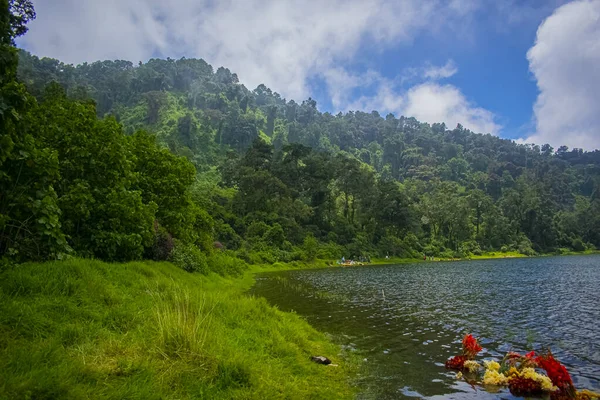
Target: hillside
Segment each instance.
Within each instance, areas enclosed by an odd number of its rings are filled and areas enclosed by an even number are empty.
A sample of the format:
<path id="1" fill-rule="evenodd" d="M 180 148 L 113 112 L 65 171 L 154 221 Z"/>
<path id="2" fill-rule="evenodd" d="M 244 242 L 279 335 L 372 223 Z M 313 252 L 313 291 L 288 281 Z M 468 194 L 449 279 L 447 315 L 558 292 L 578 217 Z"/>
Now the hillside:
<path id="1" fill-rule="evenodd" d="M 315 101 L 309 99 L 300 104 L 286 100 L 263 85 L 251 91 L 238 82 L 237 75 L 222 67 L 215 71 L 203 59 L 153 60 L 137 66 L 125 61 L 105 61 L 74 66 L 20 52 L 19 77 L 33 94 L 43 100 L 46 84 L 58 82 L 72 99 L 93 98 L 99 118 L 115 118 L 128 136 L 141 129 L 156 134 L 159 143 L 193 163 L 198 173 L 194 185 L 195 201 L 207 211 L 214 222 L 214 238 L 250 262 L 290 261 L 306 239 L 317 238 L 320 256 L 330 258 L 392 255 L 404 257 L 437 256 L 464 256 L 493 250 L 518 251 L 526 254 L 587 249 L 600 245 L 600 202 L 598 196 L 600 153 L 545 146 L 522 145 L 487 134 L 472 133 L 460 126 L 450 130 L 443 124 L 425 124 L 410 118 L 357 111 L 335 115 L 319 112 Z"/>
<path id="2" fill-rule="evenodd" d="M 451 130 L 442 124 L 424 124 L 411 118 L 356 111 L 334 115 L 320 112 L 312 98 L 297 105 L 262 85 L 251 91 L 238 82 L 237 75 L 222 66 L 216 70 L 202 59 L 153 60 L 135 66 L 128 61 L 102 61 L 75 66 L 45 58 L 41 59 L 15 48 L 14 39 L 27 31 L 26 23 L 36 16 L 30 1 L 3 5 L 2 54 L 0 89 L 0 258 L 3 264 L 33 260 L 61 259 L 69 256 L 92 257 L 108 261 L 171 260 L 188 271 L 238 273 L 248 264 L 383 256 L 422 259 L 424 255 L 448 258 L 476 256 L 490 251 L 517 252 L 527 255 L 592 250 L 600 245 L 600 153 L 560 147 L 522 145 L 487 134 L 475 134 L 459 126 Z"/>

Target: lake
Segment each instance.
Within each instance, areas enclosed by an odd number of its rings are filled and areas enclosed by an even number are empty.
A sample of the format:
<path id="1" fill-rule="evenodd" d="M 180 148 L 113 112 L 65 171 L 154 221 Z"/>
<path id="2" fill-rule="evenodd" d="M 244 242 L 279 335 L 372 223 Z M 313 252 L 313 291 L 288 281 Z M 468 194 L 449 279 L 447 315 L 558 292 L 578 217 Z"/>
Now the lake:
<path id="1" fill-rule="evenodd" d="M 481 387 L 472 387 L 463 380 L 455 380 L 455 372 L 444 369 L 446 358 L 461 352 L 461 340 L 465 333 L 474 333 L 484 348 L 478 358 L 501 359 L 508 350 L 521 352 L 550 348 L 557 359 L 566 365 L 578 389 L 600 390 L 600 256 L 553 257 L 451 262 L 433 262 L 412 264 L 289 271 L 259 274 L 252 290 L 253 295 L 261 296 L 284 311 L 295 311 L 317 329 L 332 335 L 335 341 L 364 358 L 365 368 L 357 378 L 363 399 L 430 398 L 481 399 L 514 398 L 506 389 L 496 393 L 488 393 Z M 338 361 L 338 355 L 324 354 Z"/>

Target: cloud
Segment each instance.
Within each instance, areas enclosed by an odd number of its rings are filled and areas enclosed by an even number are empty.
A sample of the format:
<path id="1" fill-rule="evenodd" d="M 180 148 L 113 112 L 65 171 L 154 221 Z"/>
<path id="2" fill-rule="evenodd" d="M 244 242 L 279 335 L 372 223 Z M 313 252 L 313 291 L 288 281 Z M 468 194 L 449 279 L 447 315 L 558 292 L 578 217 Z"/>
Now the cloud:
<path id="1" fill-rule="evenodd" d="M 565 144 L 590 150 L 600 147 L 600 0 L 586 0 L 569 3 L 559 8 L 539 26 L 535 44 L 527 53 L 530 69 L 534 76 L 540 93 L 534 106 L 534 113 L 536 132 L 523 140 L 540 144 L 549 143 L 555 147 Z"/>
<path id="2" fill-rule="evenodd" d="M 410 45 L 417 35 L 447 35 L 453 28 L 462 29 L 465 17 L 477 9 L 477 1 L 411 0 L 225 0 L 221 1 L 203 0 L 54 0 L 36 2 L 38 19 L 30 24 L 30 32 L 19 41 L 20 45 L 40 56 L 49 56 L 71 63 L 89 62 L 101 59 L 127 59 L 135 62 L 153 57 L 202 57 L 215 67 L 224 66 L 237 73 L 241 81 L 251 88 L 263 83 L 285 96 L 301 101 L 310 95 L 309 81 L 324 71 L 333 70 L 360 56 L 362 49 L 381 50 L 393 46 Z"/>
<path id="3" fill-rule="evenodd" d="M 441 79 L 448 78 L 456 74 L 458 70 L 453 60 L 448 60 L 446 64 L 443 66 L 438 67 L 431 65 L 425 68 L 423 72 L 423 77 L 428 79 L 435 80 Z"/>
<path id="4" fill-rule="evenodd" d="M 425 64 L 417 68 L 400 68 L 397 78 L 385 78 L 372 66 L 363 73 L 350 72 L 345 65 L 363 61 L 365 50 L 378 51 L 400 46 L 410 46 L 415 38 L 424 35 L 447 37 L 449 33 L 464 35 L 466 23 L 480 7 L 478 0 L 338 0 L 222 0 L 103 0 L 54 0 L 35 3 L 39 19 L 31 23 L 30 32 L 18 43 L 37 55 L 54 57 L 66 62 L 77 63 L 106 59 L 127 59 L 135 62 L 153 57 L 202 57 L 215 67 L 224 66 L 237 73 L 241 81 L 251 89 L 263 83 L 288 98 L 303 100 L 312 94 L 311 82 L 317 77 L 323 80 L 334 108 L 346 111 L 352 109 L 373 109 L 418 117 L 429 122 L 461 123 L 470 129 L 497 132 L 492 115 L 471 105 L 455 86 L 439 86 L 432 82 L 451 77 L 459 70 L 452 59 L 440 66 Z"/>
<path id="5" fill-rule="evenodd" d="M 404 115 L 413 116 L 419 120 L 432 123 L 437 122 L 444 122 L 450 129 L 460 123 L 465 127 L 475 132 L 488 133 L 497 134 L 500 130 L 501 126 L 495 123 L 495 117 L 493 113 L 470 103 L 457 87 L 450 85 L 441 85 L 437 83 L 429 82 L 411 88 L 405 96 L 406 100 L 403 110 Z"/>
<path id="6" fill-rule="evenodd" d="M 460 89 L 453 85 L 447 84 L 440 84 L 437 80 L 449 77 L 457 73 L 458 69 L 451 59 L 444 66 L 437 66 L 429 64 L 423 67 L 407 69 L 399 76 L 394 79 L 388 79 L 373 71 L 368 71 L 364 74 L 351 74 L 343 70 L 337 70 L 326 76 L 326 80 L 334 107 L 345 111 L 356 110 L 369 111 L 376 110 L 383 114 L 389 112 L 399 115 L 414 117 L 423 122 L 436 123 L 443 122 L 450 128 L 454 128 L 458 123 L 475 132 L 498 134 L 502 128 L 496 121 L 496 116 L 491 112 L 477 106 L 467 99 Z M 370 88 L 372 93 L 354 99 L 353 90 L 357 88 Z M 403 86 L 408 80 L 413 85 L 407 88 Z"/>

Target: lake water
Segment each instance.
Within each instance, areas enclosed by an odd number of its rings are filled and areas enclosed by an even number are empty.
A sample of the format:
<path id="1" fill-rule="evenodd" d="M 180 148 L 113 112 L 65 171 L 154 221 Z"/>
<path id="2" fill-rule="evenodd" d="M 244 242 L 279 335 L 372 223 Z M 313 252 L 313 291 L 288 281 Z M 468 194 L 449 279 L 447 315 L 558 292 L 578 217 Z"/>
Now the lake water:
<path id="1" fill-rule="evenodd" d="M 550 348 L 557 359 L 567 366 L 577 388 L 600 391 L 600 256 L 570 256 L 562 257 L 427 263 L 277 272 L 260 274 L 251 293 L 263 297 L 284 311 L 294 311 L 303 316 L 318 330 L 331 334 L 337 342 L 364 358 L 366 367 L 356 379 L 361 390 L 360 399 L 429 398 L 481 399 L 513 398 L 507 390 L 491 393 L 478 386 L 472 387 L 464 381 L 455 379 L 455 373 L 444 368 L 445 359 L 461 352 L 461 340 L 465 333 L 474 333 L 484 348 L 478 358 L 499 359 L 509 350 L 522 352 Z M 326 354 L 332 358 L 339 360 L 339 356 Z"/>

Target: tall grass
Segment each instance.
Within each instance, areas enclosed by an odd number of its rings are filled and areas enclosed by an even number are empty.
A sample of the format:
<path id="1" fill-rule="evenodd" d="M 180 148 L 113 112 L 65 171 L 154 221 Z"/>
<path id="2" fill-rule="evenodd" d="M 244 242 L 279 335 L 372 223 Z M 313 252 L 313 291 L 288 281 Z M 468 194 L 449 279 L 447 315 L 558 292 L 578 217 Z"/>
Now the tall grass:
<path id="1" fill-rule="evenodd" d="M 354 372 L 354 358 L 343 358 L 338 347 L 296 315 L 275 310 L 264 299 L 250 297 L 244 294 L 252 279 L 247 275 L 234 279 L 213 275 L 190 274 L 168 263 L 141 262 L 122 264 L 109 264 L 85 259 L 37 264 L 25 264 L 0 273 L 0 399 L 265 399 L 352 398 L 355 391 L 348 379 Z M 310 355 L 326 355 L 341 365 L 338 369 L 311 363 Z"/>
<path id="2" fill-rule="evenodd" d="M 181 358 L 202 358 L 204 347 L 211 324 L 211 315 L 216 305 L 213 300 L 211 307 L 207 303 L 207 298 L 204 294 L 201 300 L 192 299 L 189 292 L 178 289 L 170 294 L 170 301 L 158 294 L 154 300 L 156 303 L 155 314 L 159 340 L 157 351 L 166 358 L 176 357 Z"/>

